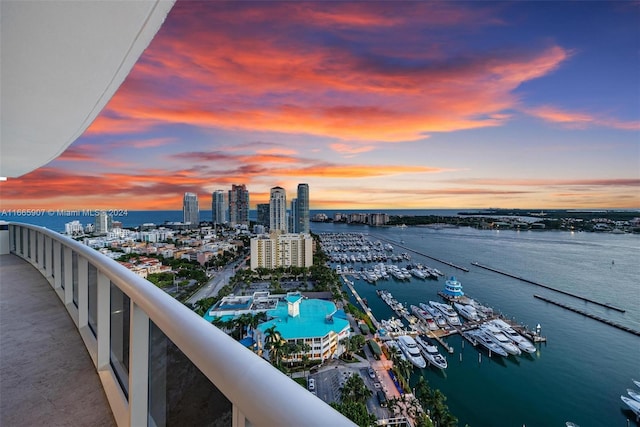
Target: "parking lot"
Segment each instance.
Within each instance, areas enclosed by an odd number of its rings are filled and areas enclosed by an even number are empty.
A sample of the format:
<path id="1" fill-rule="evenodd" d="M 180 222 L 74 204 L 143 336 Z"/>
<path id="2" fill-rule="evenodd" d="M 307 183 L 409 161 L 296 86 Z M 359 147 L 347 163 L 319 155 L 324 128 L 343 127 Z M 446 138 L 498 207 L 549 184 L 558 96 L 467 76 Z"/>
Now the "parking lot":
<path id="1" fill-rule="evenodd" d="M 384 388 L 376 374 L 374 378 L 371 378 L 368 373 L 368 368 L 362 367 L 358 366 L 352 368 L 348 366 L 337 366 L 327 369 L 322 369 L 318 372 L 312 374 L 308 377 L 315 379 L 315 392 L 317 396 L 327 403 L 340 402 L 341 394 L 340 389 L 351 375 L 360 375 L 367 386 L 372 392 L 372 396 L 367 400 L 366 405 L 370 413 L 375 414 L 378 419 L 388 418 L 390 414 L 387 409 L 381 407 L 376 396 L 376 391 Z"/>

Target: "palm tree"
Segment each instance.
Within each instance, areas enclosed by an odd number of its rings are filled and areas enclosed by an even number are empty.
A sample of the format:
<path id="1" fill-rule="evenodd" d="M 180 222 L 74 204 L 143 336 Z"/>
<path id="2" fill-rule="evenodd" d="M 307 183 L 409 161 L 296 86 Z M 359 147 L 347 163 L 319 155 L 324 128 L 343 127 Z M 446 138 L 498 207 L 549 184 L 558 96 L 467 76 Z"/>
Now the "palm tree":
<path id="1" fill-rule="evenodd" d="M 265 346 L 269 351 L 269 358 L 274 366 L 280 368 L 281 364 L 281 352 L 284 346 L 285 342 L 282 338 L 280 334 L 276 329 L 275 324 L 265 330 Z"/>
<path id="2" fill-rule="evenodd" d="M 239 316 L 236 319 L 237 324 L 240 330 L 240 338 L 242 338 L 244 334 L 246 328 L 250 325 L 252 321 L 253 315 L 249 313 L 244 313 Z"/>
<path id="3" fill-rule="evenodd" d="M 224 321 L 223 322 L 222 317 L 214 317 L 211 321 L 212 324 L 218 328 L 221 329 L 225 326 L 226 321 Z"/>
<path id="4" fill-rule="evenodd" d="M 356 374 L 349 377 L 342 388 L 341 394 L 342 402 L 347 402 L 364 403 L 370 397 L 372 393 L 370 389 L 366 386 L 361 376 Z"/>
<path id="5" fill-rule="evenodd" d="M 247 325 L 248 329 L 247 330 L 247 335 L 250 327 L 251 330 L 255 330 L 259 324 L 263 323 L 266 320 L 267 316 L 265 312 L 259 312 L 249 317 Z"/>
<path id="6" fill-rule="evenodd" d="M 306 368 L 310 359 L 309 355 L 307 354 L 311 349 L 311 347 L 307 344 L 303 344 L 308 347 L 308 350 L 303 350 L 305 354 L 302 355 L 302 356 L 303 376 L 306 377 Z"/>

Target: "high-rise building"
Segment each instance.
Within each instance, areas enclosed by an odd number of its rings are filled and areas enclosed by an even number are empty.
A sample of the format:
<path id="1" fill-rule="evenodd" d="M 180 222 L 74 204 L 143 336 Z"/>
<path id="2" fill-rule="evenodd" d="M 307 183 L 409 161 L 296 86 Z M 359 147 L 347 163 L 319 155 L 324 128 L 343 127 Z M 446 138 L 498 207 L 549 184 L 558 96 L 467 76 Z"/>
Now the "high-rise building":
<path id="1" fill-rule="evenodd" d="M 212 193 L 212 224 L 224 224 L 228 222 L 228 202 L 227 195 L 224 190 L 217 190 Z"/>
<path id="2" fill-rule="evenodd" d="M 183 221 L 185 224 L 189 224 L 193 227 L 197 227 L 200 221 L 199 218 L 199 207 L 197 194 L 188 192 L 184 194 L 183 203 Z"/>
<path id="3" fill-rule="evenodd" d="M 298 208 L 297 209 L 298 203 L 298 199 L 294 197 L 291 201 L 291 203 L 290 212 L 288 220 L 288 229 L 293 233 L 297 232 L 298 224 L 297 220 Z"/>
<path id="4" fill-rule="evenodd" d="M 251 239 L 251 269 L 264 268 L 272 269 L 280 267 L 296 266 L 299 267 L 311 267 L 313 264 L 313 238 L 308 234 L 280 233 L 272 231 L 269 235 L 262 235 Z"/>
<path id="5" fill-rule="evenodd" d="M 280 231 L 286 234 L 288 230 L 286 216 L 287 209 L 286 208 L 286 191 L 281 187 L 277 186 L 270 189 L 270 231 Z"/>
<path id="6" fill-rule="evenodd" d="M 310 219 L 309 186 L 305 183 L 300 183 L 297 188 L 297 202 L 295 218 L 295 225 L 294 232 L 299 233 L 310 233 Z"/>
<path id="7" fill-rule="evenodd" d="M 267 203 L 263 204 L 257 204 L 256 209 L 257 207 L 257 223 L 266 227 L 270 226 L 270 205 Z"/>
<path id="8" fill-rule="evenodd" d="M 112 217 L 104 211 L 101 211 L 96 214 L 94 223 L 95 225 L 94 232 L 97 234 L 107 234 L 110 230 L 112 226 Z"/>
<path id="9" fill-rule="evenodd" d="M 229 196 L 228 200 L 229 204 L 229 220 L 232 225 L 243 224 L 249 225 L 249 193 L 244 184 L 238 185 L 234 184 L 229 192 Z"/>

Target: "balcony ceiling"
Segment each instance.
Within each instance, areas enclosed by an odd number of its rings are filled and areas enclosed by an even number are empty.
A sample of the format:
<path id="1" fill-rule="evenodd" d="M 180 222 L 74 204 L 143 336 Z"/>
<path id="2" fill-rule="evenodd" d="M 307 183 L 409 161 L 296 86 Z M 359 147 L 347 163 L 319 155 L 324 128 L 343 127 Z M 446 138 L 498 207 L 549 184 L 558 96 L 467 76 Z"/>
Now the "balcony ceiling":
<path id="1" fill-rule="evenodd" d="M 0 177 L 18 177 L 39 168 L 57 157 L 86 130 L 114 94 L 163 23 L 175 1 L 144 0 L 128 1 L 38 1 L 0 0 Z"/>

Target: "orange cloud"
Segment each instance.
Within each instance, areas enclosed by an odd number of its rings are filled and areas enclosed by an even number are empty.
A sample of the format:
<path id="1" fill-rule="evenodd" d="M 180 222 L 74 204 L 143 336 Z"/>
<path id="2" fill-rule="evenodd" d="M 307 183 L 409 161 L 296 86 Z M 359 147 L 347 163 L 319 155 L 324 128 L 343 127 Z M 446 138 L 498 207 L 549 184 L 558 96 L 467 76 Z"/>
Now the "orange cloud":
<path id="1" fill-rule="evenodd" d="M 293 7 L 249 5 L 230 7 L 229 11 L 203 7 L 200 16 L 178 3 L 166 27 L 161 30 L 120 90 L 108 105 L 105 119 L 90 128 L 93 133 L 115 133 L 162 123 L 183 124 L 199 127 L 318 135 L 345 140 L 397 142 L 423 139 L 431 133 L 500 126 L 510 117 L 503 111 L 517 106 L 518 100 L 512 93 L 521 83 L 549 74 L 571 55 L 558 45 L 531 52 L 462 53 L 455 57 L 445 55 L 442 48 L 414 40 L 400 48 L 392 40 L 406 28 L 423 28 L 424 20 L 445 25 L 487 25 L 490 9 L 467 9 L 451 5 L 410 5 L 387 7 L 378 5 L 369 10 L 362 5 L 332 4 L 331 8 L 315 3 Z M 290 37 L 302 24 L 312 26 L 317 38 Z M 342 28 L 348 23 L 362 27 L 363 35 L 355 36 Z M 124 117 L 134 123 L 128 127 L 119 122 Z M 237 14 L 243 12 L 241 22 L 228 18 Z M 274 21 L 283 27 L 277 32 L 271 31 Z M 330 43 L 333 38 L 346 43 Z M 478 24 L 477 17 L 488 18 Z M 387 41 L 376 39 L 385 36 Z"/>
<path id="2" fill-rule="evenodd" d="M 622 121 L 614 119 L 598 117 L 594 115 L 586 113 L 574 112 L 565 111 L 551 106 L 543 106 L 541 107 L 526 110 L 526 113 L 544 120 L 565 125 L 571 128 L 576 128 L 583 129 L 592 126 L 600 126 L 623 130 L 640 130 L 640 121 Z"/>

